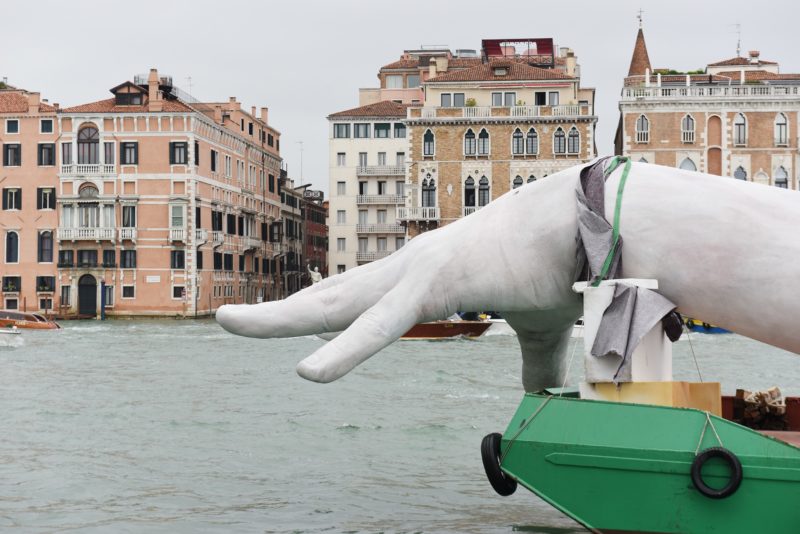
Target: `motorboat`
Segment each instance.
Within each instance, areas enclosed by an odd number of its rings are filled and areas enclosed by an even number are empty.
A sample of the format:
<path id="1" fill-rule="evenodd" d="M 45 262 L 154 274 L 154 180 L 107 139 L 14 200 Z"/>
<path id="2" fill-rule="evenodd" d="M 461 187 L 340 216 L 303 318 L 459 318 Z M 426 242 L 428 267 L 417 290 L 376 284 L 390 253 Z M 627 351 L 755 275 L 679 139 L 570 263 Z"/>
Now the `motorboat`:
<path id="1" fill-rule="evenodd" d="M 472 339 L 480 337 L 494 324 L 490 321 L 476 320 L 449 319 L 416 324 L 400 338 L 406 340 L 430 340 L 445 339 L 457 337 L 464 337 Z"/>
<path id="2" fill-rule="evenodd" d="M 59 324 L 51 320 L 40 314 L 21 312 L 14 310 L 0 310 L 0 329 L 14 327 L 22 329 L 57 329 L 61 328 Z"/>

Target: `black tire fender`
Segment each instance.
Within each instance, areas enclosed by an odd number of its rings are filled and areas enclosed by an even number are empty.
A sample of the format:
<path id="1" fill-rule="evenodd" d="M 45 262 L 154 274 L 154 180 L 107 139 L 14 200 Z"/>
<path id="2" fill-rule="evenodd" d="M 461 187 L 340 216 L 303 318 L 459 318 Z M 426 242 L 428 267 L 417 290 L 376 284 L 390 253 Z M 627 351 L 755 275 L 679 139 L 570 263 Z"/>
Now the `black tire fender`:
<path id="1" fill-rule="evenodd" d="M 712 447 L 702 451 L 694 458 L 691 468 L 691 477 L 694 487 L 703 495 L 712 499 L 724 499 L 734 494 L 739 488 L 743 478 L 743 471 L 741 463 L 737 456 L 732 452 L 722 447 Z M 706 484 L 702 477 L 702 468 L 705 463 L 712 458 L 719 458 L 725 461 L 729 466 L 731 470 L 731 477 L 728 483 L 723 487 L 719 489 L 712 488 Z"/>
<path id="2" fill-rule="evenodd" d="M 509 477 L 501 470 L 500 463 L 501 440 L 502 436 L 498 433 L 491 433 L 484 437 L 481 444 L 481 455 L 486 475 L 493 489 L 501 496 L 510 496 L 517 490 L 517 482 Z"/>
<path id="3" fill-rule="evenodd" d="M 711 325 L 709 323 L 703 322 L 703 324 L 702 325 L 705 330 L 709 330 L 711 329 Z"/>

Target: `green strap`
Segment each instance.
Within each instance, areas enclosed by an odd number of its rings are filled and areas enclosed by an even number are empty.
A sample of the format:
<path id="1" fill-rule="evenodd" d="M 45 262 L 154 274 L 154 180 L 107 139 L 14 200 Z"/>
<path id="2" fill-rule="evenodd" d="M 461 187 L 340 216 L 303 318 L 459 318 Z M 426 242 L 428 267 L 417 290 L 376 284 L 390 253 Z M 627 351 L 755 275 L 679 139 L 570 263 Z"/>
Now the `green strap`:
<path id="1" fill-rule="evenodd" d="M 612 231 L 612 245 L 605 260 L 600 273 L 595 279 L 591 286 L 595 287 L 599 286 L 600 282 L 608 276 L 608 272 L 611 266 L 618 244 L 620 232 L 619 231 L 619 223 L 621 208 L 622 198 L 625 186 L 631 166 L 631 159 L 622 157 L 615 157 L 605 172 L 606 176 L 610 175 L 624 160 L 625 164 L 621 178 L 618 186 Z"/>

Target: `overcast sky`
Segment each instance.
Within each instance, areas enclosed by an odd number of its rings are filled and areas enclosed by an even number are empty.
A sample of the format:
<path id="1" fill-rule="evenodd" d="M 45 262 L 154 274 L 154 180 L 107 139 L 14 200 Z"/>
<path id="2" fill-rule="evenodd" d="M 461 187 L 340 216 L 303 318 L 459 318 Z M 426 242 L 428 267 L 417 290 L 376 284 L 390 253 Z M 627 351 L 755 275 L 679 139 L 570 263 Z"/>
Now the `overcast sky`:
<path id="1" fill-rule="evenodd" d="M 153 67 L 173 76 L 174 84 L 188 91 L 190 75 L 193 95 L 202 100 L 223 100 L 235 95 L 247 110 L 252 105 L 270 107 L 270 124 L 282 132 L 281 150 L 292 177 L 300 177 L 300 140 L 303 144 L 303 180 L 327 192 L 327 114 L 358 105 L 358 87 L 376 87 L 378 67 L 397 59 L 403 50 L 429 45 L 479 49 L 482 38 L 553 37 L 558 46 L 572 47 L 582 68 L 582 85 L 596 87 L 597 143 L 599 153 L 611 153 L 618 114 L 617 101 L 622 80 L 628 68 L 638 26 L 637 11 L 643 9 L 644 29 L 652 66 L 696 70 L 709 62 L 735 57 L 737 36 L 734 24 L 741 23 L 742 51 L 760 49 L 762 58 L 780 62 L 781 72 L 800 72 L 800 55 L 795 42 L 800 3 L 793 1 L 714 0 L 628 1 L 579 0 L 548 2 L 526 0 L 516 2 L 407 0 L 400 2 L 349 0 L 270 2 L 175 0 L 80 1 L 3 0 L 0 12 L 0 75 L 16 86 L 43 93 L 43 98 L 67 106 L 111 97 L 108 89 Z"/>

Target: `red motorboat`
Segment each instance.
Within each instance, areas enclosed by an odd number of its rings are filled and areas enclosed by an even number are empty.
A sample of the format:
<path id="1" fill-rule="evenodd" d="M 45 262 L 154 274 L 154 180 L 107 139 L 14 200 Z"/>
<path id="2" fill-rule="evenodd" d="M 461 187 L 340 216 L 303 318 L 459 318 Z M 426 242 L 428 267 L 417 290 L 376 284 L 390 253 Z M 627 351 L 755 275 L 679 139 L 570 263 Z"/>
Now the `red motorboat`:
<path id="1" fill-rule="evenodd" d="M 462 336 L 469 338 L 478 338 L 483 334 L 491 327 L 492 323 L 488 321 L 448 320 L 442 320 L 417 324 L 402 336 L 401 339 L 428 340 L 444 339 Z"/>
<path id="2" fill-rule="evenodd" d="M 60 327 L 56 322 L 48 319 L 42 315 L 35 313 L 28 313 L 11 310 L 0 310 L 0 328 L 7 328 L 16 327 L 22 329 L 59 329 Z"/>

